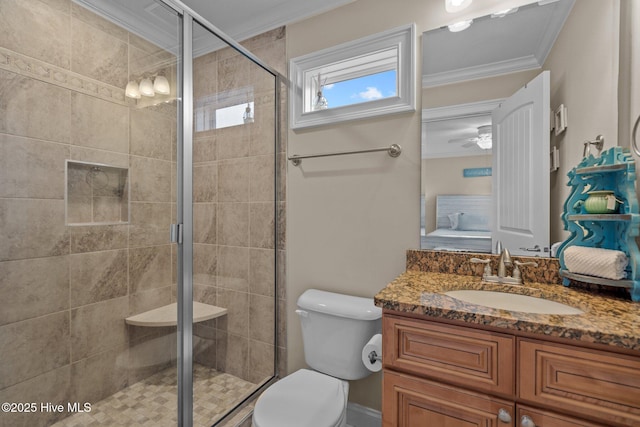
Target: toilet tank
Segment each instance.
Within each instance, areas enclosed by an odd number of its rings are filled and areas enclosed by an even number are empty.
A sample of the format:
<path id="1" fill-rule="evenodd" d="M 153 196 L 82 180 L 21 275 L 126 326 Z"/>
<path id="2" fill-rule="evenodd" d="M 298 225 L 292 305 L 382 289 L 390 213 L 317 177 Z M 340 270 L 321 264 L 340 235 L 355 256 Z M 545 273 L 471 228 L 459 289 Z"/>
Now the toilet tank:
<path id="1" fill-rule="evenodd" d="M 381 320 L 382 310 L 374 305 L 372 298 L 364 298 L 311 289 L 304 292 L 298 300 L 298 313 L 301 323 L 305 357 L 306 363 L 314 370 L 345 380 L 356 380 L 366 377 L 371 373 L 362 362 L 362 349 L 373 335 L 381 332 Z"/>

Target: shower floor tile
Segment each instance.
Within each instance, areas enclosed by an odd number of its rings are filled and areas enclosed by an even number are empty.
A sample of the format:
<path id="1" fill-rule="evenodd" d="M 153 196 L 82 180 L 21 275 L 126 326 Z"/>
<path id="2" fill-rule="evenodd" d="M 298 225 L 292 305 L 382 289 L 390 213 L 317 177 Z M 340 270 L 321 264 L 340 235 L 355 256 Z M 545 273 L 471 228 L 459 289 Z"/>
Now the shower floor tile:
<path id="1" fill-rule="evenodd" d="M 91 412 L 75 414 L 53 425 L 53 427 L 151 427 L 175 427 L 177 423 L 177 370 L 174 366 L 122 390 L 107 398 L 92 405 Z M 194 405 L 193 426 L 209 427 L 212 423 L 255 389 L 256 385 L 233 376 L 199 365 L 194 365 Z"/>

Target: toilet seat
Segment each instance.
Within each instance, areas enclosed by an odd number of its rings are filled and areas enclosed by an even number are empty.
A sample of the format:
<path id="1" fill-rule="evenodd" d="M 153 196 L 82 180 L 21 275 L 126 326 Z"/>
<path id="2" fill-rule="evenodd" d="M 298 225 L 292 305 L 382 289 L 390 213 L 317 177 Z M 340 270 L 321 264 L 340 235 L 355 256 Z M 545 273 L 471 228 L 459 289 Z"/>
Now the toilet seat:
<path id="1" fill-rule="evenodd" d="M 301 369 L 270 386 L 260 397 L 256 403 L 253 416 L 253 427 L 331 427 L 343 425 L 344 418 L 346 414 L 346 405 L 348 389 L 348 383 L 333 377 L 317 372 L 305 369 Z"/>

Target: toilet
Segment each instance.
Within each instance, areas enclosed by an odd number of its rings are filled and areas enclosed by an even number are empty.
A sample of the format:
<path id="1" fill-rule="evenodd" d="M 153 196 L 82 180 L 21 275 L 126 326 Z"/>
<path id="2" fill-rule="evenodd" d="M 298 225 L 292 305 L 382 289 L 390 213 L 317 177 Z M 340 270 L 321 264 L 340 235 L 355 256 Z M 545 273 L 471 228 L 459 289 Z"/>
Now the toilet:
<path id="1" fill-rule="evenodd" d="M 262 393 L 255 405 L 252 422 L 254 427 L 344 427 L 346 423 L 346 414 L 349 386 L 348 380 L 362 379 L 371 373 L 362 362 L 362 349 L 372 336 L 381 332 L 381 309 L 375 306 L 372 299 L 351 296 L 311 289 L 304 292 L 298 300 L 296 312 L 301 320 L 305 360 L 310 369 L 301 369 L 275 383 Z"/>

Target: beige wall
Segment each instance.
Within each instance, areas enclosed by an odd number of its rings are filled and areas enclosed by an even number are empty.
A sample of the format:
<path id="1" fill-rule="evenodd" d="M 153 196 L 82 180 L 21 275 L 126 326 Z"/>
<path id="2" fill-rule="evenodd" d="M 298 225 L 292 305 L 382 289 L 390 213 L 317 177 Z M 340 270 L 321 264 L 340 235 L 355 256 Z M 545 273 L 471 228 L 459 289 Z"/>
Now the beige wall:
<path id="1" fill-rule="evenodd" d="M 422 159 L 421 181 L 425 196 L 425 228 L 428 233 L 436 229 L 436 196 L 441 194 L 480 195 L 491 195 L 491 176 L 466 178 L 463 175 L 463 169 L 468 168 L 492 167 L 492 157 L 488 155 L 477 156 L 457 157 L 442 159 Z"/>
<path id="2" fill-rule="evenodd" d="M 551 144 L 556 146 L 560 152 L 560 169 L 551 175 L 551 242 L 560 241 L 568 236 L 558 219 L 562 213 L 563 204 L 569 194 L 567 172 L 582 160 L 583 141 L 592 140 L 600 133 L 605 137 L 605 150 L 617 145 L 618 77 L 618 41 L 619 1 L 577 0 L 557 40 L 544 65 L 545 69 L 551 70 L 551 108 L 554 109 L 563 103 L 568 110 L 568 129 L 556 138 L 552 133 Z"/>
<path id="3" fill-rule="evenodd" d="M 397 143 L 403 147 L 403 154 L 395 160 L 379 153 L 354 156 L 306 160 L 297 168 L 288 163 L 287 270 L 288 371 L 292 372 L 305 366 L 299 322 L 294 312 L 297 298 L 308 288 L 316 288 L 362 296 L 371 297 L 405 269 L 405 249 L 419 247 L 420 144 L 421 106 L 419 98 L 416 112 L 289 132 L 288 154 L 349 150 L 376 147 Z M 408 0 L 398 3 L 385 0 L 360 0 L 340 8 L 287 27 L 287 57 L 291 58 L 415 21 L 418 33 L 452 23 L 454 19 L 444 11 L 444 2 L 437 0 Z M 380 409 L 381 374 L 351 384 L 350 401 Z M 473 2 L 466 15 L 479 16 L 512 5 L 521 5 L 527 1 L 498 1 Z M 418 64 L 417 89 L 420 94 L 420 68 Z"/>

